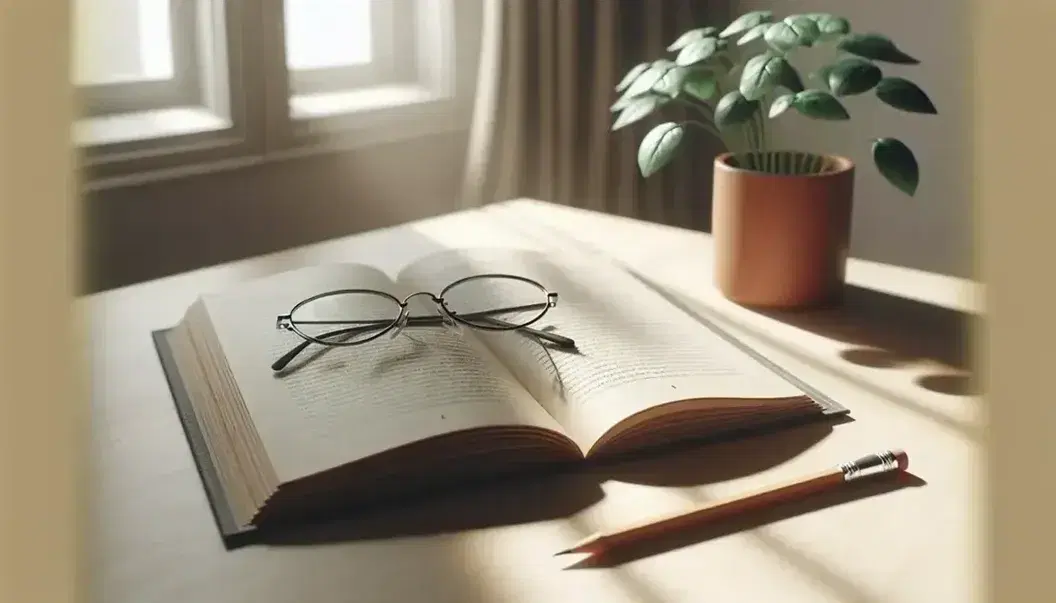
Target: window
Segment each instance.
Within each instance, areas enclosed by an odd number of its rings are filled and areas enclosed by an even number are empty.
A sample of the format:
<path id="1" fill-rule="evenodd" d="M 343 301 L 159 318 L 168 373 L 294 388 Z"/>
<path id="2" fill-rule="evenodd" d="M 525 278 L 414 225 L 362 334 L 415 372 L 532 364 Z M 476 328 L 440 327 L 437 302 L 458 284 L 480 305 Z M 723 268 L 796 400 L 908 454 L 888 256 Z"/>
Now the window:
<path id="1" fill-rule="evenodd" d="M 153 109 L 182 104 L 193 104 L 197 91 L 194 40 L 172 35 L 173 30 L 186 30 L 194 21 L 194 3 L 174 3 L 169 0 L 75 0 L 78 51 L 75 60 L 75 82 L 83 92 L 82 105 L 91 116 Z"/>
<path id="2" fill-rule="evenodd" d="M 478 0 L 74 0 L 75 80 L 83 110 L 73 136 L 84 152 L 90 180 L 283 157 L 290 154 L 338 148 L 463 126 L 468 119 L 467 89 L 473 75 L 454 65 L 474 57 L 476 48 L 459 48 L 479 34 L 479 25 L 466 20 L 456 32 L 456 11 L 468 11 Z"/>

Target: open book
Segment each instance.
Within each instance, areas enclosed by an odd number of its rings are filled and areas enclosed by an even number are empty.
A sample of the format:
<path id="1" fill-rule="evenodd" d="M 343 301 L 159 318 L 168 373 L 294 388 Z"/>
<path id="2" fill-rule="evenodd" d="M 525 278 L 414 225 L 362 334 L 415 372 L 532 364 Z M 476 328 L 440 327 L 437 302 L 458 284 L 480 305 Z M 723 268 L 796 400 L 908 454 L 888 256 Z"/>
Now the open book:
<path id="1" fill-rule="evenodd" d="M 620 268 L 601 259 L 552 257 L 528 250 L 468 249 L 440 252 L 407 265 L 395 278 L 367 265 L 351 264 L 314 266 L 261 278 L 197 300 L 174 328 L 155 333 L 155 342 L 225 540 L 273 522 L 286 522 L 341 506 L 374 501 L 426 488 L 550 464 L 614 457 L 685 438 L 696 438 L 785 419 L 845 412 L 843 406 L 805 391 Z M 439 293 L 456 280 L 484 273 L 503 273 L 533 279 L 555 295 L 556 303 L 528 330 L 489 330 L 439 321 L 413 323 L 356 345 L 324 346 L 276 323 L 302 300 L 331 290 L 366 289 L 385 291 L 400 300 L 415 292 Z M 411 317 L 438 317 L 437 304 L 425 294 L 407 300 Z M 343 308 L 352 314 L 385 316 L 375 308 Z"/>

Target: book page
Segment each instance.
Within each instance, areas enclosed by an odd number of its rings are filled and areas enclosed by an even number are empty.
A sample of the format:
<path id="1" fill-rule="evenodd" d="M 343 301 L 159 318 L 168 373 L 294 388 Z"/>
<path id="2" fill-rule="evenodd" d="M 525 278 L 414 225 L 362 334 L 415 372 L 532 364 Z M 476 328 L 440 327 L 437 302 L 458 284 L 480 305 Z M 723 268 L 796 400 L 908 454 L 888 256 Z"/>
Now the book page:
<path id="1" fill-rule="evenodd" d="M 409 328 L 395 338 L 387 334 L 352 346 L 325 346 L 312 342 L 282 371 L 274 372 L 271 363 L 305 340 L 296 333 L 276 328 L 276 316 L 286 314 L 302 299 L 334 289 L 379 289 L 402 300 L 405 296 L 386 274 L 361 265 L 308 267 L 239 286 L 234 292 L 208 297 L 204 302 L 245 404 L 282 482 L 331 468 L 403 445 L 462 430 L 499 427 L 561 429 L 549 415 L 542 411 L 521 385 L 480 343 L 440 328 Z M 315 316 L 346 316 L 353 320 L 399 315 L 399 305 L 355 304 L 347 296 L 325 306 L 329 313 Z M 419 300 L 412 301 L 416 316 L 430 309 Z"/>
<path id="2" fill-rule="evenodd" d="M 549 257 L 539 252 L 526 250 L 472 249 L 438 254 L 415 263 L 401 272 L 397 279 L 438 291 L 448 283 L 472 274 L 502 272 L 528 276 L 559 295 L 557 303 L 531 328 L 544 329 L 575 339 L 576 351 L 557 350 L 536 338 L 513 332 L 484 332 L 479 336 L 521 381 L 546 410 L 561 423 L 584 450 L 588 450 L 607 432 L 629 416 L 673 402 L 709 398 L 716 407 L 724 400 L 753 399 L 765 404 L 767 400 L 804 396 L 801 391 L 728 342 L 631 275 L 605 259 L 597 256 Z"/>

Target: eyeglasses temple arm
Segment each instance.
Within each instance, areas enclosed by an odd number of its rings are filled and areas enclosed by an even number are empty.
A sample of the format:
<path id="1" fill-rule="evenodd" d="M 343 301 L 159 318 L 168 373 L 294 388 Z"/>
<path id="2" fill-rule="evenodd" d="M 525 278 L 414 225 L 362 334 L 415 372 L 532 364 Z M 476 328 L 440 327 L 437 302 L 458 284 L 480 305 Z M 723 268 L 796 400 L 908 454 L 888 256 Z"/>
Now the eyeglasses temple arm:
<path id="1" fill-rule="evenodd" d="M 335 337 L 342 335 L 351 336 L 360 333 L 387 327 L 392 323 L 389 321 L 378 321 L 378 324 L 339 329 L 327 332 L 317 336 L 321 339 Z M 271 367 L 273 371 L 281 371 L 298 355 L 306 349 L 313 342 L 309 340 L 303 340 L 291 349 L 285 354 L 272 363 Z"/>

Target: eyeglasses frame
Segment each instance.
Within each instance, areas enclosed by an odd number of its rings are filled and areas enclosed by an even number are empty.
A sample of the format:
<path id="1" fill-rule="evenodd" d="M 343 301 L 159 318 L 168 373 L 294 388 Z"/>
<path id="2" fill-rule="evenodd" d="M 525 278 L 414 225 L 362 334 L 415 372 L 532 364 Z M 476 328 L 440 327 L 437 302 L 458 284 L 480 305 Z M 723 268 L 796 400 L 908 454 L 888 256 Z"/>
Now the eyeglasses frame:
<path id="1" fill-rule="evenodd" d="M 280 370 L 311 343 L 332 347 L 344 347 L 364 344 L 375 340 L 398 327 L 402 328 L 418 320 L 423 320 L 431 326 L 438 317 L 443 325 L 447 320 L 473 328 L 492 331 L 525 331 L 563 347 L 575 347 L 575 342 L 567 337 L 530 328 L 534 324 L 543 318 L 549 310 L 557 305 L 559 295 L 535 280 L 517 275 L 501 273 L 484 273 L 467 276 L 451 282 L 437 294 L 425 291 L 414 292 L 404 297 L 402 301 L 397 297 L 385 291 L 361 288 L 328 290 L 308 297 L 295 304 L 288 313 L 276 316 L 276 328 L 293 332 L 304 340 L 273 364 L 273 370 Z M 309 335 L 298 328 L 292 317 L 300 307 L 322 298 L 336 295 L 357 293 L 376 295 L 389 299 L 400 309 L 397 316 L 374 334 L 366 338 L 348 342 L 340 342 Z M 469 321 L 461 317 L 447 306 L 445 295 L 454 288 L 467 282 L 490 278 L 499 278 L 519 281 L 538 288 L 546 301 L 538 303 L 544 307 L 538 316 L 523 324 L 513 324 L 497 319 L 485 317 L 495 325 L 491 326 Z M 439 316 L 412 317 L 408 315 L 409 302 L 412 298 L 423 295 L 429 298 L 439 310 Z M 513 311 L 526 306 L 519 306 L 468 314 L 474 316 Z M 363 329 L 376 329 L 383 319 L 364 321 Z M 330 336 L 336 333 L 346 333 L 357 328 L 338 329 L 325 335 Z M 335 325 L 349 325 L 362 321 L 333 321 Z"/>

